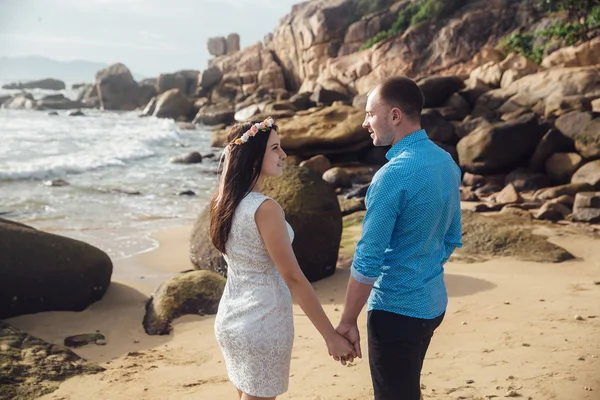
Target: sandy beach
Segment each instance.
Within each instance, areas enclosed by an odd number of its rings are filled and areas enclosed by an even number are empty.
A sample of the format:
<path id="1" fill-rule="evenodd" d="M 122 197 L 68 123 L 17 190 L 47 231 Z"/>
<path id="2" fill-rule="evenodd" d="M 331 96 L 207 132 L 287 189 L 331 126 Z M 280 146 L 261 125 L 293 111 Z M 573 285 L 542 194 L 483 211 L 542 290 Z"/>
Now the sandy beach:
<path id="1" fill-rule="evenodd" d="M 539 229 L 539 233 L 549 235 L 549 240 L 573 253 L 577 259 L 559 264 L 525 262 L 506 258 L 471 264 L 450 262 L 445 270 L 450 300 L 446 318 L 434 337 L 423 368 L 422 386 L 425 399 L 480 399 L 503 398 L 512 392 L 525 399 L 600 400 L 600 279 L 600 238 L 566 226 Z M 186 316 L 177 320 L 170 336 L 149 336 L 144 333 L 141 322 L 144 312 L 144 302 L 161 279 L 190 268 L 188 243 L 191 227 L 180 227 L 158 233 L 155 237 L 161 244 L 157 250 L 117 262 L 115 269 L 139 268 L 139 279 L 128 281 L 114 281 L 103 299 L 82 312 L 53 312 L 17 317 L 6 322 L 49 342 L 61 344 L 67 335 L 100 331 L 108 338 L 105 346 L 90 345 L 74 350 L 77 354 L 106 368 L 105 373 L 68 379 L 54 392 L 43 397 L 47 400 L 112 399 L 236 399 L 236 393 L 227 378 L 224 362 L 213 333 L 214 316 Z M 360 317 L 364 357 L 344 367 L 329 358 L 323 341 L 299 307 L 294 306 L 296 336 L 292 361 L 289 392 L 279 398 L 322 400 L 331 399 L 364 400 L 372 398 L 366 347 L 365 312 Z M 341 314 L 348 273 L 347 263 L 341 262 L 335 275 L 313 285 L 329 317 L 336 324 Z"/>

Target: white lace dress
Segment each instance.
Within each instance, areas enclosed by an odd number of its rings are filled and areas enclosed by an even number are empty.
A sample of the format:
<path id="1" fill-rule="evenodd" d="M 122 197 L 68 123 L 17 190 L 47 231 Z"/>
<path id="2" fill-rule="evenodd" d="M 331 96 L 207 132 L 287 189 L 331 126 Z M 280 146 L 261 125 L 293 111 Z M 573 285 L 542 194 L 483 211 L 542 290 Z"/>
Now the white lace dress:
<path id="1" fill-rule="evenodd" d="M 275 397 L 287 391 L 294 333 L 292 303 L 291 295 L 288 288 L 270 257 L 263 242 L 255 222 L 255 213 L 258 208 L 268 197 L 256 192 L 250 192 L 240 203 L 235 212 L 226 248 L 227 255 L 225 257 L 228 267 L 228 277 L 215 320 L 215 334 L 225 359 L 228 375 L 233 384 L 243 392 L 256 397 Z M 293 240 L 293 229 L 287 224 L 290 240 Z"/>

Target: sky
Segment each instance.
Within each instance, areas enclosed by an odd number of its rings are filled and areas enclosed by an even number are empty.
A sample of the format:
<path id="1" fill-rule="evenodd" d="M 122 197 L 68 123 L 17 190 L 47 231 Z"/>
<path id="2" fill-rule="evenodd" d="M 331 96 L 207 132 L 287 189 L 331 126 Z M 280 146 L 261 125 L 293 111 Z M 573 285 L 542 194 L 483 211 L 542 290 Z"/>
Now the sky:
<path id="1" fill-rule="evenodd" d="M 65 61 L 77 59 L 107 63 L 122 62 L 131 70 L 149 77 L 156 76 L 160 73 L 186 69 L 206 69 L 210 56 L 207 49 L 207 41 L 209 37 L 239 33 L 242 48 L 261 41 L 267 33 L 273 32 L 280 19 L 291 11 L 291 6 L 303 0 L 0 0 L 0 55 L 9 57 L 37 55 Z"/>

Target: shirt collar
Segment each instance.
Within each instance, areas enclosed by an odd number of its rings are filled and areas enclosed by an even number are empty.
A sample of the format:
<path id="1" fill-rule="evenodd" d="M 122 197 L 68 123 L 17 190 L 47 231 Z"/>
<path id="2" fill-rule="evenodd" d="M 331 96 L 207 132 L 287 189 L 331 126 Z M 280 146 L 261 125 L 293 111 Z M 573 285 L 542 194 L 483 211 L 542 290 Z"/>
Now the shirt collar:
<path id="1" fill-rule="evenodd" d="M 397 156 L 404 150 L 409 147 L 413 144 L 417 142 L 428 138 L 425 129 L 421 129 L 417 131 L 410 134 L 402 139 L 390 148 L 386 154 L 386 158 L 389 160 Z"/>

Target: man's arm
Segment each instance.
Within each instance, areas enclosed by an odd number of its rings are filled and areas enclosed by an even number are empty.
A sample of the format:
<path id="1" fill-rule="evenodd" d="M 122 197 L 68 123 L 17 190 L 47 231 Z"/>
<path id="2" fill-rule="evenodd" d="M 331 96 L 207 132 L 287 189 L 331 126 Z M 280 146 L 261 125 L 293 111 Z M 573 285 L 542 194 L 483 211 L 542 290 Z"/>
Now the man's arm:
<path id="1" fill-rule="evenodd" d="M 381 269 L 384 263 L 385 252 L 389 245 L 399 211 L 404 207 L 405 197 L 401 182 L 397 179 L 393 181 L 394 176 L 393 171 L 386 171 L 389 173 L 382 176 L 377 181 L 372 183 L 367 194 L 367 211 L 363 222 L 361 238 L 357 245 L 351 270 L 351 276 L 348 284 L 343 315 L 337 331 L 349 339 L 353 344 L 360 358 L 360 347 L 359 334 L 357 326 L 357 319 L 369 296 L 373 285 L 381 273 Z"/>

